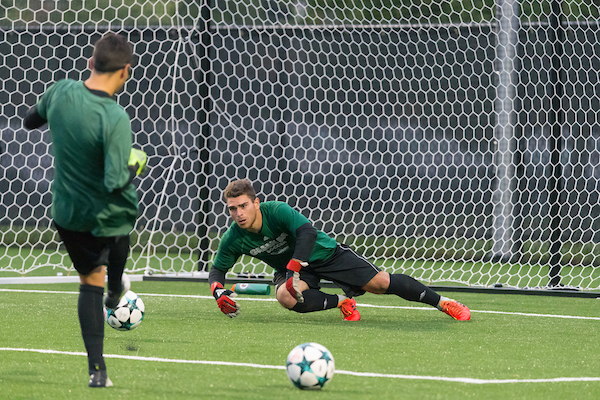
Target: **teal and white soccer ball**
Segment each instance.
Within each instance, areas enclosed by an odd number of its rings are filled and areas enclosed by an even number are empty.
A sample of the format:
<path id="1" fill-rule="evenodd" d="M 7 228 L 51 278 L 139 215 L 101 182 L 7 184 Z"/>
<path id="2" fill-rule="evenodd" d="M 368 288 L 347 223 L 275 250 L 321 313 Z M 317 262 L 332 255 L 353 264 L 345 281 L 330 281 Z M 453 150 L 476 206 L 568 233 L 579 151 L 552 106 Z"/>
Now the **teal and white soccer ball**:
<path id="1" fill-rule="evenodd" d="M 333 377 L 335 369 L 334 358 L 328 349 L 321 345 L 313 342 L 314 343 L 305 343 L 297 346 L 289 353 L 286 363 L 286 371 L 287 375 L 294 385 L 300 389 L 320 389 L 326 385 Z"/>
<path id="2" fill-rule="evenodd" d="M 145 306 L 141 298 L 137 294 L 130 290 L 124 294 L 115 308 L 104 308 L 104 317 L 109 326 L 115 329 L 123 331 L 134 329 L 140 325 L 143 319 L 145 310 Z"/>

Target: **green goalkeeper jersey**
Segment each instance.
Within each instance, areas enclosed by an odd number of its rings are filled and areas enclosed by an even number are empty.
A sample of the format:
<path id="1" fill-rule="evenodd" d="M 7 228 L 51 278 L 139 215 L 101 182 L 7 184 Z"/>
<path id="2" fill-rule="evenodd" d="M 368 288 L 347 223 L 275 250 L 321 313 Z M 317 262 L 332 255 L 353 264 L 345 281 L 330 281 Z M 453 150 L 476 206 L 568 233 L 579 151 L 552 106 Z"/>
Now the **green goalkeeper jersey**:
<path id="1" fill-rule="evenodd" d="M 37 105 L 37 111 L 41 117 L 47 120 L 51 134 L 55 168 L 52 186 L 52 217 L 59 226 L 70 230 L 91 233 L 96 236 L 103 237 L 128 235 L 133 228 L 138 212 L 138 200 L 135 188 L 130 182 L 130 173 L 127 166 L 132 144 L 132 135 L 129 117 L 123 108 L 111 97 L 106 93 L 87 89 L 83 82 L 67 79 L 56 82 L 43 95 Z"/>
<path id="2" fill-rule="evenodd" d="M 249 255 L 259 259 L 278 271 L 285 271 L 287 264 L 293 256 L 296 240 L 296 230 L 301 226 L 310 222 L 307 218 L 285 203 L 276 201 L 260 202 L 260 210 L 262 214 L 262 227 L 261 232 L 255 233 L 242 229 L 234 222 L 222 237 L 214 260 L 213 267 L 221 271 L 226 272 L 233 267 L 240 256 Z M 335 240 L 321 231 L 317 231 L 317 239 L 308 263 L 318 260 L 326 260 L 332 256 L 337 244 Z"/>

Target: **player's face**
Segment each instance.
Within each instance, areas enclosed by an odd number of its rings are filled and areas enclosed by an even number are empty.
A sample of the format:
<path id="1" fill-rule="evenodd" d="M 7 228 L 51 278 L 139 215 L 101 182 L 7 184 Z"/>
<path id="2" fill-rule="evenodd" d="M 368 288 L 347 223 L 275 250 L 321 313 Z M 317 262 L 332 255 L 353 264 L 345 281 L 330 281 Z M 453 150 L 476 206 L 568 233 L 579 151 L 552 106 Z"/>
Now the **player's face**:
<path id="1" fill-rule="evenodd" d="M 240 228 L 254 232 L 259 232 L 262 226 L 262 219 L 260 214 L 259 201 L 257 197 L 253 202 L 248 195 L 243 195 L 241 196 L 227 199 L 227 207 L 232 218 Z"/>

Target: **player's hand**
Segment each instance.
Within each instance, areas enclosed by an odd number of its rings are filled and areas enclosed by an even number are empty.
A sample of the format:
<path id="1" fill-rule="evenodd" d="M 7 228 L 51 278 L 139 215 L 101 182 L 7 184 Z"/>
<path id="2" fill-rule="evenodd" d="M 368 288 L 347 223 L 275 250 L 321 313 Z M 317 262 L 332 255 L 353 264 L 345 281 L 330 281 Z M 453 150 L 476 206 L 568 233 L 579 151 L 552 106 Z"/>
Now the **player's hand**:
<path id="1" fill-rule="evenodd" d="M 211 290 L 213 295 L 214 296 L 221 311 L 229 317 L 232 318 L 236 317 L 239 313 L 240 307 L 232 298 L 236 297 L 238 294 L 230 290 L 224 288 L 222 284 L 218 282 L 214 282 L 211 286 Z"/>
<path id="2" fill-rule="evenodd" d="M 135 177 L 141 175 L 145 173 L 147 169 L 147 156 L 144 151 L 132 148 L 130 154 L 128 164 L 128 168 L 135 173 Z"/>
<path id="3" fill-rule="evenodd" d="M 292 258 L 287 265 L 287 270 L 286 277 L 287 279 L 286 284 L 286 288 L 291 295 L 300 303 L 304 303 L 304 299 L 302 293 L 299 288 L 300 276 L 299 272 L 302 267 L 304 263 L 302 263 Z"/>

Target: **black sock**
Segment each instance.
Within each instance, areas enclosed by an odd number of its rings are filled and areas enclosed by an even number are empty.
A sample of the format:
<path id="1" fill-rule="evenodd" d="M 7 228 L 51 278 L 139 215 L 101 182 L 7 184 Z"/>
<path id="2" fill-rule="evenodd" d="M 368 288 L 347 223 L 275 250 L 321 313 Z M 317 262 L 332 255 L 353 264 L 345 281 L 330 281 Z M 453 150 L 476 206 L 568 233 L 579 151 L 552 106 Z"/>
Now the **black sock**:
<path id="1" fill-rule="evenodd" d="M 315 289 L 308 289 L 302 292 L 304 299 L 304 303 L 298 303 L 290 310 L 300 313 L 305 313 L 329 309 L 337 307 L 339 298 L 337 295 L 327 294 L 319 290 Z"/>
<path id="2" fill-rule="evenodd" d="M 78 303 L 78 312 L 84 344 L 88 354 L 89 372 L 106 369 L 103 357 L 103 350 L 104 328 L 103 307 L 102 303 L 104 288 L 91 285 L 80 285 L 80 291 Z"/>
<path id="3" fill-rule="evenodd" d="M 431 289 L 409 276 L 404 274 L 390 274 L 390 284 L 385 294 L 395 294 L 409 301 L 415 301 L 425 303 L 437 308 L 441 296 Z"/>
<path id="4" fill-rule="evenodd" d="M 121 236 L 114 238 L 114 243 L 111 243 L 107 270 L 107 287 L 109 295 L 113 296 L 114 295 L 120 296 L 122 289 L 122 276 L 127 260 L 129 252 L 130 240 L 129 236 Z"/>

